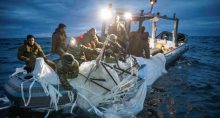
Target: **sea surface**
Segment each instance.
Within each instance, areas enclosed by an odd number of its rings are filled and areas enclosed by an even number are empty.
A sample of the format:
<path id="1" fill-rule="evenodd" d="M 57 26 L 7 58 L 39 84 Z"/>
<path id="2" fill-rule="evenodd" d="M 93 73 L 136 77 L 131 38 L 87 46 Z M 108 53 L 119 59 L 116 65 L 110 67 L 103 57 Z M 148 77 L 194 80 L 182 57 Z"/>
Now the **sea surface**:
<path id="1" fill-rule="evenodd" d="M 151 89 L 148 93 L 144 105 L 144 109 L 137 115 L 132 117 L 143 118 L 149 117 L 152 118 L 220 118 L 220 37 L 208 36 L 204 37 L 200 36 L 190 36 L 188 42 L 190 46 L 190 50 L 183 55 L 180 59 L 167 68 L 168 73 L 159 78 L 154 84 Z M 2 91 L 2 87 L 4 83 L 8 80 L 9 75 L 13 73 L 16 67 L 19 67 L 25 64 L 17 60 L 17 51 L 18 47 L 22 44 L 24 39 L 18 38 L 14 38 L 12 39 L 0 39 L 0 97 L 4 95 Z M 32 112 L 32 111 L 13 108 L 7 108 L 9 109 L 0 110 L 0 117 L 42 117 L 46 115 L 46 113 Z M 61 113 L 63 111 L 53 112 L 48 117 L 55 117 L 62 118 L 66 117 L 91 118 L 96 117 L 95 115 L 91 115 L 78 110 L 75 115 Z M 41 46 L 46 54 L 49 53 L 51 46 L 51 38 L 36 38 L 37 41 Z M 0 100 L 0 105 L 4 103 Z"/>

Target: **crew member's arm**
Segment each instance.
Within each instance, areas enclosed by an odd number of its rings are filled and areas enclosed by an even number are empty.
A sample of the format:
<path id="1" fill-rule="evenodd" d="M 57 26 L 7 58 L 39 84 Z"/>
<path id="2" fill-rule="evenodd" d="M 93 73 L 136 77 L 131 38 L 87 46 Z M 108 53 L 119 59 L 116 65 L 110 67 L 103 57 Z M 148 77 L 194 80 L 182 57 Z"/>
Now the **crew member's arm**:
<path id="1" fill-rule="evenodd" d="M 87 47 L 83 45 L 80 45 L 80 47 L 81 51 L 85 53 L 97 54 L 99 53 L 95 50 Z"/>
<path id="2" fill-rule="evenodd" d="M 97 36 L 95 36 L 94 39 L 93 39 L 96 44 L 97 49 L 98 48 L 101 48 L 105 45 L 103 43 L 99 41 Z"/>
<path id="3" fill-rule="evenodd" d="M 73 68 L 74 71 L 73 78 L 77 77 L 79 73 L 79 62 L 75 59 L 74 58 L 75 62 Z"/>
<path id="4" fill-rule="evenodd" d="M 51 53 L 55 53 L 56 51 L 57 44 L 56 40 L 57 42 L 56 38 L 56 34 L 53 34 L 52 37 L 52 46 Z"/>
<path id="5" fill-rule="evenodd" d="M 19 47 L 17 57 L 20 61 L 25 61 L 26 62 L 30 61 L 30 58 L 26 57 L 24 54 L 24 47 L 22 46 L 23 47 Z"/>
<path id="6" fill-rule="evenodd" d="M 46 60 L 45 61 L 47 60 L 46 56 L 43 51 L 40 45 L 36 43 L 38 50 L 38 57 L 42 57 Z"/>

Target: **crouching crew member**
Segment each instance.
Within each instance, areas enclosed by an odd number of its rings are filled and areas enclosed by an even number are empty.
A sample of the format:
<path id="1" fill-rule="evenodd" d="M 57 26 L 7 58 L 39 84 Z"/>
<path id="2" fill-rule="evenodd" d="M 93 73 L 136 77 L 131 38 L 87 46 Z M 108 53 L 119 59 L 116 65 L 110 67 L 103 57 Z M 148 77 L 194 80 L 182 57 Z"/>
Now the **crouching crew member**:
<path id="1" fill-rule="evenodd" d="M 113 34 L 111 34 L 107 37 L 109 38 L 108 40 L 107 47 L 106 45 L 107 49 L 105 51 L 106 55 L 105 53 L 106 57 L 106 62 L 109 63 L 113 63 L 118 59 L 122 61 L 125 61 L 126 53 L 125 49 L 117 42 L 117 36 Z"/>
<path id="2" fill-rule="evenodd" d="M 96 29 L 95 28 L 91 28 L 90 30 L 89 28 L 89 31 L 83 35 L 81 41 L 79 42 L 83 45 L 85 45 L 85 46 L 93 49 L 98 48 L 102 48 L 103 47 L 103 43 L 99 41 L 99 40 L 96 34 L 97 34 L 96 31 Z"/>
<path id="3" fill-rule="evenodd" d="M 47 59 L 43 51 L 40 46 L 40 45 L 35 42 L 35 37 L 32 35 L 27 35 L 26 41 L 24 43 L 21 47 L 19 47 L 17 56 L 19 60 L 24 61 L 26 63 L 26 67 L 24 69 L 28 71 L 26 72 L 31 72 L 33 71 L 35 66 L 35 62 L 36 58 L 41 57 L 43 57 L 45 62 L 52 68 L 55 70 L 56 68 L 55 64 L 51 61 Z"/>
<path id="4" fill-rule="evenodd" d="M 97 57 L 99 53 L 98 50 L 87 47 L 83 45 L 81 45 L 79 41 L 73 38 L 72 39 L 68 47 L 67 53 L 68 53 L 72 54 L 79 63 L 80 64 L 86 61 L 88 61 L 88 58 L 87 60 L 86 55 L 94 55 L 92 56 Z"/>
<path id="5" fill-rule="evenodd" d="M 95 28 L 91 28 L 88 32 L 84 33 L 80 39 L 79 36 L 77 40 L 81 43 L 80 44 L 85 46 L 90 49 L 97 50 L 101 50 L 101 48 L 102 48 L 104 44 L 98 40 L 98 37 L 96 35 L 96 30 Z M 93 60 L 98 56 L 90 53 L 85 53 L 86 58 L 88 61 Z"/>
<path id="6" fill-rule="evenodd" d="M 64 89 L 68 90 L 72 90 L 73 87 L 70 85 L 67 79 L 72 79 L 77 77 L 79 72 L 79 64 L 77 60 L 75 59 L 73 55 L 66 53 L 60 58 L 62 59 L 58 62 L 57 67 L 57 74 L 59 75 L 60 81 L 62 85 L 64 88 Z"/>

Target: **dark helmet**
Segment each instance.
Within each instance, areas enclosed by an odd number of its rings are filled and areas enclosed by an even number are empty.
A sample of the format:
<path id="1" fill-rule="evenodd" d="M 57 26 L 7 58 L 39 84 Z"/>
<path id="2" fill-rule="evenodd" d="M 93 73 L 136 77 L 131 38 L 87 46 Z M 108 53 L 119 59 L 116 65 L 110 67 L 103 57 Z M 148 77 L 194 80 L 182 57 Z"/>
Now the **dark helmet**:
<path id="1" fill-rule="evenodd" d="M 91 29 L 90 28 L 88 32 L 90 32 L 96 30 L 93 26 Z"/>
<path id="2" fill-rule="evenodd" d="M 67 26 L 65 24 L 61 23 L 60 23 L 58 27 L 61 28 L 65 28 Z"/>
<path id="3" fill-rule="evenodd" d="M 29 34 L 28 36 L 27 34 L 26 40 L 28 40 L 32 38 L 36 38 L 34 36 Z"/>
<path id="4" fill-rule="evenodd" d="M 114 42 L 117 40 L 117 36 L 114 34 L 110 34 L 109 37 L 110 40 Z"/>
<path id="5" fill-rule="evenodd" d="M 143 26 L 142 25 L 139 29 L 139 32 L 144 32 L 145 31 L 145 27 Z"/>
<path id="6" fill-rule="evenodd" d="M 163 35 L 163 39 L 169 40 L 168 39 L 167 35 Z"/>
<path id="7" fill-rule="evenodd" d="M 62 63 L 64 65 L 73 65 L 75 62 L 74 56 L 72 54 L 66 53 L 61 57 Z"/>

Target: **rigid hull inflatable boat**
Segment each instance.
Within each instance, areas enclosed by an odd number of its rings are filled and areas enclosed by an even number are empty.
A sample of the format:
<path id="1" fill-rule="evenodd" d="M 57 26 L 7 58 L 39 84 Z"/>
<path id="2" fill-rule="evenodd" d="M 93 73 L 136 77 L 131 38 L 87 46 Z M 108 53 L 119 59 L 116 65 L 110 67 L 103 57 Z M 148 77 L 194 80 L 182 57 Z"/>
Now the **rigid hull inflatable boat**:
<path id="1" fill-rule="evenodd" d="M 50 108 L 51 99 L 44 91 L 40 83 L 36 82 L 32 87 L 31 90 L 30 89 L 30 87 L 33 81 L 27 81 L 27 79 L 25 79 L 25 75 L 18 74 L 18 75 L 11 77 L 8 81 L 4 86 L 5 92 L 7 96 L 16 107 L 25 108 Z M 68 92 L 63 89 L 61 85 L 60 88 L 60 92 L 62 95 L 58 103 L 58 105 L 63 105 L 69 103 L 70 103 L 70 101 L 68 97 Z M 29 97 L 31 97 L 30 101 L 27 106 L 26 104 L 25 106 L 22 95 L 22 90 L 23 92 L 24 99 L 28 101 Z M 23 91 L 21 88 L 22 82 L 23 84 Z M 58 88 L 58 85 L 53 86 L 57 88 Z M 28 82 L 25 82 L 26 81 Z M 31 93 L 31 96 L 30 95 Z"/>
<path id="2" fill-rule="evenodd" d="M 62 85 L 56 83 L 52 84 L 54 88 L 55 88 L 60 92 L 55 96 L 59 96 L 60 93 L 61 95 L 57 102 L 56 100 L 52 101 L 52 99 L 50 95 L 45 90 L 40 82 L 36 81 L 33 83 L 34 79 L 29 79 L 34 75 L 27 74 L 22 72 L 14 75 L 10 77 L 10 78 L 4 86 L 4 89 L 7 96 L 10 100 L 16 107 L 25 108 L 37 109 L 39 108 L 43 109 L 54 108 L 54 105 L 51 103 L 56 103 L 58 109 L 59 108 L 64 108 L 62 107 L 68 104 L 72 104 L 74 101 L 74 95 L 69 91 L 65 91 L 62 87 Z M 163 54 L 159 53 L 160 54 L 164 56 L 165 60 L 165 65 L 167 66 L 173 62 L 181 56 L 184 52 L 188 50 L 188 48 L 187 44 L 182 44 L 175 48 Z M 112 88 L 105 88 L 105 86 L 103 86 L 103 83 L 96 82 L 96 86 L 100 86 L 97 88 L 101 88 L 110 89 Z M 131 72 L 129 69 L 125 76 L 129 76 Z M 157 51 L 150 51 L 154 56 L 150 57 L 152 58 L 157 54 L 153 54 Z M 123 67 L 122 72 L 126 70 L 128 69 Z M 114 66 L 111 66 L 112 68 L 117 65 L 116 63 Z M 108 66 L 106 68 L 106 69 L 110 69 Z M 105 92 L 110 91 L 109 89 Z M 85 75 L 89 76 L 86 74 L 85 74 Z M 148 59 L 143 59 L 146 60 Z M 108 64 L 111 65 L 113 64 Z M 159 65 L 162 66 L 164 65 Z M 101 68 L 104 69 L 105 69 L 105 68 Z"/>
<path id="3" fill-rule="evenodd" d="M 84 87 L 88 90 L 95 92 L 99 90 L 100 96 L 112 91 L 111 88 L 113 88 L 120 85 L 124 79 L 131 76 L 135 77 L 132 79 L 137 82 L 132 82 L 137 90 L 141 85 L 145 86 L 149 85 L 150 87 L 156 79 L 165 71 L 165 66 L 171 63 L 177 59 L 183 53 L 189 48 L 184 44 L 164 54 L 160 53 L 156 54 L 149 59 L 140 58 L 144 64 L 138 63 L 137 65 L 141 66 L 146 64 L 147 66 L 146 72 L 140 71 L 141 70 L 133 65 L 129 65 L 129 63 L 135 63 L 129 59 L 128 59 L 127 63 L 119 62 L 119 67 L 118 64 L 109 64 L 104 62 L 100 62 L 101 64 L 97 70 L 90 68 L 96 65 L 96 61 L 82 63 L 80 67 L 80 71 L 81 75 L 80 75 L 75 79 L 71 80 L 72 85 L 79 91 L 77 92 L 86 95 L 82 97 L 77 97 L 78 107 L 82 106 L 82 109 L 88 110 L 91 107 L 87 107 L 91 104 L 87 105 L 82 104 L 94 100 L 98 100 L 94 106 L 98 106 L 102 100 L 97 98 L 89 99 L 96 95 L 89 94 L 84 90 L 80 90 Z M 4 89 L 6 94 L 9 99 L 16 107 L 25 108 L 29 108 L 34 110 L 37 109 L 45 109 L 43 110 L 51 109 L 55 109 L 57 110 L 69 105 L 73 105 L 76 100 L 75 93 L 70 92 L 63 89 L 59 82 L 59 79 L 51 77 L 46 78 L 49 79 L 53 79 L 57 82 L 50 84 L 39 81 L 38 80 L 42 78 L 33 79 L 33 75 L 34 76 L 38 75 L 33 73 L 32 75 L 21 72 L 20 73 L 12 75 L 5 85 L 4 84 Z M 151 74 L 155 76 L 150 78 L 145 75 L 142 77 L 136 76 L 144 73 Z M 150 71 L 148 73 L 147 69 L 152 70 L 161 70 L 158 72 L 153 72 L 154 74 Z M 148 90 L 143 86 L 142 89 L 146 89 L 146 91 L 141 94 L 142 97 L 147 95 L 143 94 Z M 147 83 L 144 85 L 142 84 L 138 85 L 135 84 L 140 82 L 141 83 Z M 81 101 L 88 97 L 89 100 Z M 105 76 L 99 76 L 101 72 Z M 88 86 L 95 88 L 86 88 Z M 135 58 L 140 59 L 137 57 L 133 57 L 131 58 Z M 89 77 L 92 76 L 93 80 Z M 135 72 L 132 72 L 134 68 Z M 113 99 L 112 97 L 107 99 Z M 153 65 L 150 64 L 157 64 Z M 146 79 L 139 79 L 144 78 Z M 129 86 L 130 84 L 126 85 Z M 157 68 L 160 67 L 160 69 Z"/>
<path id="4" fill-rule="evenodd" d="M 56 74 L 49 66 L 45 65 L 45 63 L 42 58 L 38 58 L 36 62 L 36 65 L 42 65 L 40 66 L 36 66 L 33 72 L 31 73 L 26 73 L 26 71 L 21 67 L 22 68 L 17 68 L 15 73 L 11 75 L 9 80 L 8 80 L 4 86 L 4 89 L 6 94 L 10 100 L 16 107 L 25 108 L 49 108 L 53 106 L 53 103 L 56 103 L 58 105 L 63 105 L 71 102 L 68 96 L 68 92 L 63 89 L 60 85 L 58 76 Z M 54 93 L 59 93 L 57 94 L 53 94 L 61 97 L 59 97 L 59 101 L 52 101 L 51 97 L 49 93 L 50 92 L 50 87 L 55 88 L 59 91 L 54 91 Z M 51 83 L 49 84 L 53 86 L 43 85 L 44 82 L 40 81 L 37 81 L 41 79 L 49 80 L 45 83 Z M 40 77 L 36 78 L 36 75 Z"/>

